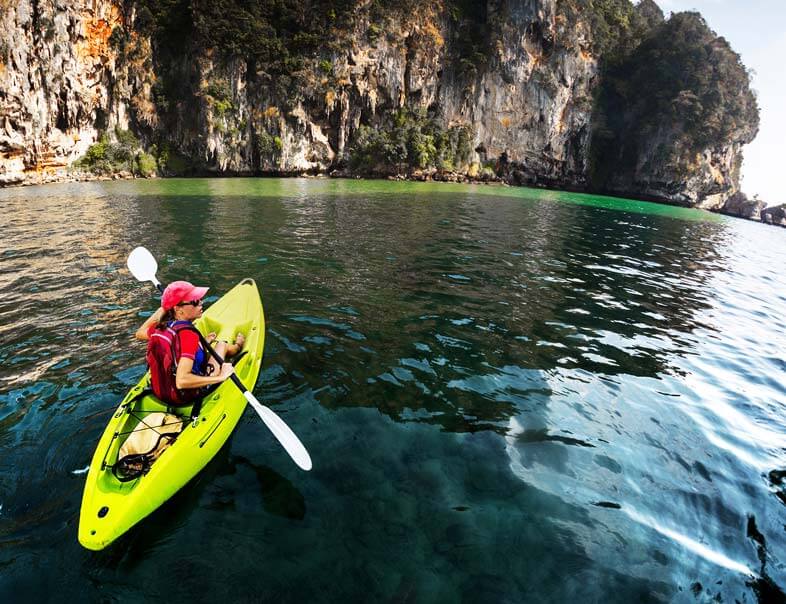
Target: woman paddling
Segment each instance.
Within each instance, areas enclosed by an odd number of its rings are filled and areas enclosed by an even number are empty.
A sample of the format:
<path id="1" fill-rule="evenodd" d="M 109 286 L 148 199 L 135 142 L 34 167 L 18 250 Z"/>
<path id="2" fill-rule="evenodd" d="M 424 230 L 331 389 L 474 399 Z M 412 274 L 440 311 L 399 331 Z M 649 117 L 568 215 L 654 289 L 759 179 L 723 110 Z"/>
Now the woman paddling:
<path id="1" fill-rule="evenodd" d="M 178 404 L 204 395 L 203 388 L 221 383 L 233 374 L 233 366 L 229 363 L 219 364 L 202 345 L 192 321 L 201 317 L 203 312 L 202 299 L 208 290 L 208 287 L 197 287 L 186 281 L 175 281 L 167 286 L 162 295 L 161 307 L 141 325 L 134 335 L 138 340 L 146 341 L 166 330 L 177 342 L 174 346 L 174 386 L 186 396 L 179 397 L 161 397 L 182 399 L 167 401 Z M 221 341 L 215 343 L 214 350 L 223 359 L 236 355 L 242 348 L 245 339 L 243 334 L 238 333 L 234 344 Z M 216 334 L 210 333 L 207 338 L 207 342 L 214 342 Z M 169 368 L 158 368 L 164 370 L 158 373 L 165 376 Z M 151 355 L 147 356 L 150 364 Z M 150 373 L 155 373 L 153 366 Z"/>

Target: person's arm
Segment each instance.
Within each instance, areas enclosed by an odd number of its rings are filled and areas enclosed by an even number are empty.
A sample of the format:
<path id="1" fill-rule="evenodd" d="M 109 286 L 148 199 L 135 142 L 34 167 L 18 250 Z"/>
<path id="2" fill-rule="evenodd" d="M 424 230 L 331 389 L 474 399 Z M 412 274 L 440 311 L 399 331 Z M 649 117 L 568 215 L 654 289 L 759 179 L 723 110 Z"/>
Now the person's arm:
<path id="1" fill-rule="evenodd" d="M 180 389 L 197 388 L 223 382 L 233 373 L 233 366 L 229 363 L 224 363 L 219 374 L 212 376 L 200 376 L 192 373 L 193 363 L 193 359 L 186 357 L 182 357 L 178 363 L 176 373 L 176 387 Z"/>
<path id="2" fill-rule="evenodd" d="M 164 312 L 160 306 L 142 325 L 135 333 L 134 336 L 137 340 L 145 341 L 149 340 L 149 336 L 148 331 L 153 324 L 160 322 Z"/>

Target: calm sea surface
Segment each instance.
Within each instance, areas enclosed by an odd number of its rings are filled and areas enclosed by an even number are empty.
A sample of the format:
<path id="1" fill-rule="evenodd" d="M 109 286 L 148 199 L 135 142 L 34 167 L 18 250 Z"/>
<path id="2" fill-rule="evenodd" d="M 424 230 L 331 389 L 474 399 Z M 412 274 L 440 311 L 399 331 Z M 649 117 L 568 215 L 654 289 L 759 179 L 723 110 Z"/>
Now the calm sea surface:
<path id="1" fill-rule="evenodd" d="M 93 183 L 0 190 L 0 601 L 493 602 L 782 601 L 786 582 L 786 230 L 689 210 L 623 200 L 513 188 L 355 181 L 237 179 Z M 139 244 L 156 254 L 161 281 L 184 279 L 211 286 L 212 300 L 246 276 L 258 280 L 267 316 L 267 341 L 263 370 L 254 393 L 292 427 L 312 453 L 314 471 L 300 472 L 250 409 L 230 440 L 210 465 L 160 510 L 102 553 L 88 552 L 77 543 L 78 515 L 86 468 L 111 411 L 144 371 L 144 349 L 131 335 L 158 303 L 151 287 L 136 282 L 125 268 L 126 255 Z"/>

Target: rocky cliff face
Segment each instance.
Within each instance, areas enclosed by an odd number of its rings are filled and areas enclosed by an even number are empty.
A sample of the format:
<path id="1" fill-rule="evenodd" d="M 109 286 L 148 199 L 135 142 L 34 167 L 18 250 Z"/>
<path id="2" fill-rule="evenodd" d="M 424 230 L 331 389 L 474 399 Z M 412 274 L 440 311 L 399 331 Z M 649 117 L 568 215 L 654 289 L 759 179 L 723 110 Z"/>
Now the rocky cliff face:
<path id="1" fill-rule="evenodd" d="M 347 171 L 362 128 L 402 132 L 403 111 L 427 117 L 429 126 L 407 130 L 407 139 L 385 138 L 387 156 L 405 158 L 387 170 L 451 171 L 477 175 L 484 170 L 511 182 L 584 190 L 599 189 L 689 204 L 721 202 L 737 189 L 739 151 L 751 132 L 708 142 L 686 154 L 664 156 L 663 147 L 680 146 L 685 134 L 679 124 L 665 124 L 623 169 L 607 171 L 602 184 L 593 179 L 592 142 L 599 113 L 595 100 L 603 78 L 603 22 L 584 0 L 518 0 L 393 2 L 389 10 L 367 0 L 336 2 L 345 13 L 326 12 L 325 23 L 335 23 L 312 52 L 303 52 L 287 71 L 238 49 L 231 52 L 209 35 L 227 23 L 200 23 L 199 2 L 166 3 L 167 10 L 149 2 L 22 0 L 16 4 L 0 3 L 0 183 L 38 182 L 62 177 L 68 167 L 105 133 L 131 129 L 149 149 L 155 144 L 162 172 L 172 171 L 165 157 L 179 156 L 194 170 L 244 174 Z M 447 161 L 436 147 L 459 129 L 468 134 L 467 153 L 455 153 Z M 299 48 L 307 33 L 281 38 L 288 47 Z M 281 26 L 272 16 L 264 18 L 272 38 Z M 616 1 L 625 10 L 633 10 L 627 1 Z"/>
<path id="2" fill-rule="evenodd" d="M 464 89 L 455 84 L 460 79 L 454 69 L 446 69 L 440 87 L 439 103 L 448 122 L 463 122 L 475 127 L 475 148 L 480 148 L 481 160 L 502 159 L 500 168 L 522 184 L 539 182 L 574 188 L 584 187 L 586 183 L 588 142 L 591 128 L 592 95 L 598 72 L 597 58 L 591 53 L 592 37 L 588 22 L 565 15 L 557 1 L 525 2 L 510 0 L 489 3 L 489 28 L 492 51 L 486 69 Z"/>
<path id="3" fill-rule="evenodd" d="M 119 7 L 107 2 L 38 2 L 34 0 L 22 0 L 16 3 L 4 2 L 0 4 L 0 162 L 0 183 L 39 182 L 61 177 L 64 169 L 87 150 L 103 129 L 127 125 L 126 111 L 128 100 L 115 95 L 116 74 L 115 57 L 108 44 L 113 28 L 123 24 Z"/>
<path id="4" fill-rule="evenodd" d="M 628 53 L 623 53 L 607 70 L 600 88 L 597 121 L 605 123 L 596 129 L 591 155 L 598 169 L 593 171 L 594 188 L 620 194 L 635 191 L 642 197 L 719 211 L 728 198 L 738 192 L 742 146 L 752 141 L 758 129 L 758 110 L 746 70 L 727 42 L 711 31 L 698 13 L 679 13 L 666 22 L 650 14 L 651 29 L 642 36 L 642 41 Z"/>
<path id="5" fill-rule="evenodd" d="M 592 86 L 597 74 L 597 60 L 589 51 L 590 33 L 586 24 L 571 22 L 557 10 L 557 1 L 527 2 L 501 0 L 488 3 L 486 19 L 491 49 L 479 68 L 464 69 L 450 60 L 453 32 L 443 4 L 419 6 L 413 14 L 392 16 L 379 26 L 384 32 L 369 39 L 373 24 L 369 15 L 359 15 L 346 37 L 351 43 L 345 48 L 325 54 L 326 70 L 315 64 L 296 95 L 280 92 L 273 78 L 261 69 L 252 73 L 244 61 L 225 61 L 209 50 L 202 53 L 190 80 L 198 83 L 189 94 L 198 100 L 194 112 L 175 117 L 173 143 L 188 155 L 202 160 L 208 169 L 250 174 L 258 170 L 287 172 L 332 170 L 343 160 L 360 125 L 385 126 L 395 112 L 403 108 L 434 113 L 445 126 L 465 125 L 473 131 L 472 154 L 463 169 L 504 157 L 522 167 L 521 179 L 584 187 L 592 105 Z M 272 139 L 272 146 L 260 144 Z"/>

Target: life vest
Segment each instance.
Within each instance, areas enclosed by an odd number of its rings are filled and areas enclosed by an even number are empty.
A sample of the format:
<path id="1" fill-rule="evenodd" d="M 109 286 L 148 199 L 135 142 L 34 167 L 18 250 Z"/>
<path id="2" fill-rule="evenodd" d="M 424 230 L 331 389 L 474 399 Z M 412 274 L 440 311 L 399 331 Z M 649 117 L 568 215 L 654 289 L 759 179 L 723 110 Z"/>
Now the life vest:
<path id="1" fill-rule="evenodd" d="M 189 405 L 202 397 L 204 393 L 202 388 L 177 389 L 176 384 L 177 361 L 180 351 L 180 340 L 178 333 L 183 330 L 193 331 L 199 334 L 198 330 L 189 323 L 177 323 L 162 329 L 157 328 L 152 332 L 148 341 L 146 359 L 150 370 L 151 380 L 151 388 L 155 396 L 165 403 L 175 406 L 182 406 Z"/>

